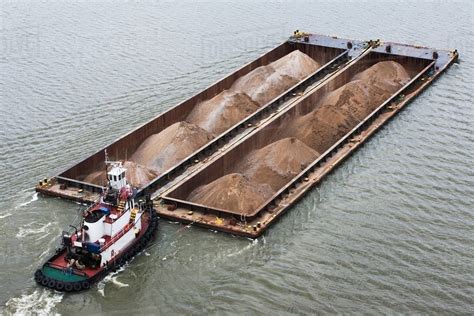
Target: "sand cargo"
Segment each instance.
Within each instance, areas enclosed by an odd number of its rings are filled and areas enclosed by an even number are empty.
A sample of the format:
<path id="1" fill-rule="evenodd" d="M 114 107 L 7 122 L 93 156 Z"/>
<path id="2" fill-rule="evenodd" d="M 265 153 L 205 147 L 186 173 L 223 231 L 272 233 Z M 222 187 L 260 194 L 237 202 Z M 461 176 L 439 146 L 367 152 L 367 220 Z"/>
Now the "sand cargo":
<path id="1" fill-rule="evenodd" d="M 159 215 L 173 220 L 196 223 L 208 227 L 249 237 L 257 237 L 288 208 L 354 150 L 376 130 L 392 117 L 458 58 L 457 52 L 378 41 L 357 41 L 319 35 L 298 33 L 282 44 L 191 98 L 174 107 L 55 177 L 37 184 L 37 191 L 78 201 L 91 201 L 97 198 L 105 184 L 104 153 L 106 148 L 110 159 L 122 160 L 132 176 L 129 180 L 138 190 L 138 194 L 151 193 Z"/>

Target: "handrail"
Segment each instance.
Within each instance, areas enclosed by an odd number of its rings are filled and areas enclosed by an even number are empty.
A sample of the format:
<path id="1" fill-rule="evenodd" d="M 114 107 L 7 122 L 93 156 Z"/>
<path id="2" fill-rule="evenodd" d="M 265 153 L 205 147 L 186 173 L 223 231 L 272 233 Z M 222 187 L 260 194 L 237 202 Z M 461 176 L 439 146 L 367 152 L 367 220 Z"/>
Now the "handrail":
<path id="1" fill-rule="evenodd" d="M 108 248 L 119 239 L 133 227 L 132 223 L 128 223 L 128 224 L 110 239 L 110 241 L 105 244 L 100 248 L 100 252 L 102 252 Z"/>
<path id="2" fill-rule="evenodd" d="M 100 249 L 100 253 L 108 248 L 119 239 L 133 227 L 143 215 L 146 212 L 142 211 L 139 217 L 137 217 L 133 223 L 129 223 L 121 230 L 110 239 L 110 241 L 105 244 Z"/>

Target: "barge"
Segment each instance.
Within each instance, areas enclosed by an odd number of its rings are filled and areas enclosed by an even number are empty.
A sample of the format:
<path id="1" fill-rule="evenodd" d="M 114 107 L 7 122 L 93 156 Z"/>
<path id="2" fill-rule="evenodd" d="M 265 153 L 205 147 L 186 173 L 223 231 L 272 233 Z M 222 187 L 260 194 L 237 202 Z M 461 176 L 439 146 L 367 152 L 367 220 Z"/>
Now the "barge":
<path id="1" fill-rule="evenodd" d="M 93 173 L 104 169 L 103 160 L 105 149 L 114 160 L 126 161 L 128 157 L 143 157 L 136 154 L 150 140 L 179 122 L 192 120 L 196 108 L 212 104 L 207 102 L 237 88 L 243 89 L 253 100 L 262 99 L 253 111 L 249 111 L 204 140 L 196 147 L 163 168 L 144 184 L 137 187 L 137 196 L 148 194 L 153 197 L 155 208 L 160 217 L 253 238 L 258 237 L 290 207 L 374 133 L 378 129 L 401 110 L 458 59 L 458 52 L 380 41 L 358 41 L 298 32 L 287 41 L 189 99 L 172 108 L 93 155 L 74 165 L 55 177 L 41 181 L 36 188 L 37 192 L 82 202 L 91 202 L 97 199 L 105 186 L 87 181 Z M 316 62 L 313 68 L 266 98 L 264 93 L 245 90 L 245 78 L 277 67 L 280 62 L 296 52 L 301 52 Z M 270 166 L 267 158 L 273 154 L 279 157 L 272 160 Z M 257 191 L 257 198 L 251 196 Z M 209 126 L 201 122 L 201 127 Z"/>

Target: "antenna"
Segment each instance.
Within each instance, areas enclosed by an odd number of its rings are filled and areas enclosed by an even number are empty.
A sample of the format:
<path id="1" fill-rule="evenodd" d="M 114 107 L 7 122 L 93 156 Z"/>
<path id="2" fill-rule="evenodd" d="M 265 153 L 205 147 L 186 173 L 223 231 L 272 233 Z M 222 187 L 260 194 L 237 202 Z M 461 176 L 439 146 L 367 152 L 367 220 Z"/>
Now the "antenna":
<path id="1" fill-rule="evenodd" d="M 107 174 L 108 172 L 108 158 L 107 149 L 104 150 L 105 156 L 105 174 L 107 186 L 108 188 L 110 185 L 110 181 Z"/>

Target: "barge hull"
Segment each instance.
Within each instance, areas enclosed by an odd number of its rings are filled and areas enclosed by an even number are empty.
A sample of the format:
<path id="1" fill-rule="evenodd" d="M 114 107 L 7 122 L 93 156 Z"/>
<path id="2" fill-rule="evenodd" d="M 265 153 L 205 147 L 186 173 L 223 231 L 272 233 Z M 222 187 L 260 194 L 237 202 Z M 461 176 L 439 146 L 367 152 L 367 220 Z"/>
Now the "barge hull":
<path id="1" fill-rule="evenodd" d="M 247 237 L 254 238 L 258 237 L 288 209 L 293 205 L 309 190 L 320 181 L 346 158 L 358 148 L 372 135 L 425 89 L 430 84 L 440 76 L 458 57 L 457 52 L 437 51 L 423 48 L 391 43 L 386 43 L 372 49 L 373 54 L 393 54 L 418 59 L 423 66 L 409 82 L 394 94 L 305 169 L 271 197 L 265 204 L 248 217 L 228 210 L 215 208 L 190 202 L 183 198 L 203 180 L 202 176 L 209 177 L 216 177 L 212 170 L 218 170 L 222 173 L 223 161 L 219 166 L 219 158 L 222 162 L 226 155 L 237 153 L 243 155 L 238 146 L 245 149 L 245 142 L 252 143 L 252 138 L 258 139 L 258 135 L 265 126 L 235 145 L 194 175 L 190 177 L 166 192 L 155 206 L 160 216 L 172 220 L 201 225 L 205 227 Z M 284 116 L 284 112 L 280 117 L 274 118 L 267 126 Z"/>

